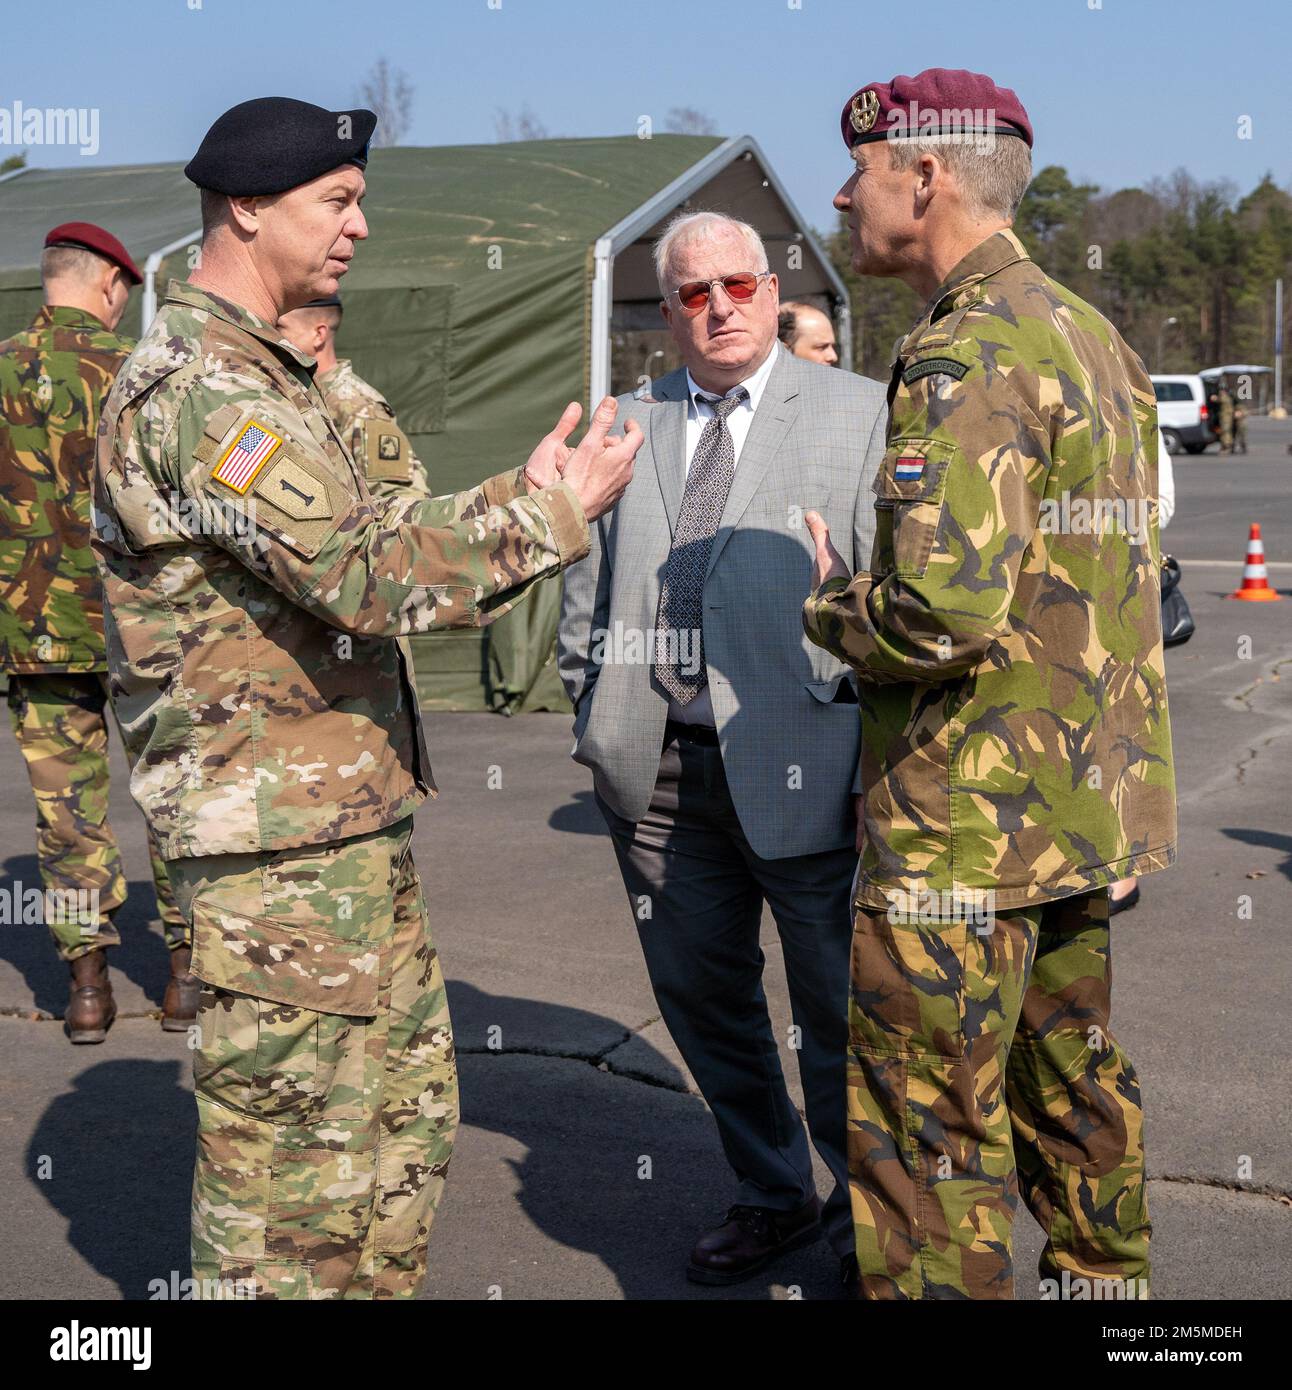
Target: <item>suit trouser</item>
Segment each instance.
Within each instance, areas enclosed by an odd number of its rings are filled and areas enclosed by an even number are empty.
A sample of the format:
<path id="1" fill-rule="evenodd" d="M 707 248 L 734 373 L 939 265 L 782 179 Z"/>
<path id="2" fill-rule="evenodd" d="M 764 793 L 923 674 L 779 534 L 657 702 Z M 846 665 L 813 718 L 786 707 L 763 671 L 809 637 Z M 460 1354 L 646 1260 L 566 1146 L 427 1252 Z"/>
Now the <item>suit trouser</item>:
<path id="1" fill-rule="evenodd" d="M 121 944 L 112 916 L 125 901 L 127 891 L 118 844 L 108 821 L 109 781 L 107 690 L 102 673 L 10 674 L 8 698 L 11 725 L 27 768 L 36 802 L 38 862 L 46 895 L 46 919 L 61 959 L 71 960 L 99 948 Z M 165 865 L 150 831 L 148 839 L 154 886 L 167 945 L 171 949 L 189 943 L 188 930 L 171 894 Z"/>
<path id="2" fill-rule="evenodd" d="M 855 917 L 848 1073 L 849 1161 L 862 1298 L 1009 1298 L 1013 1293 L 1012 1220 L 1019 1193 L 1048 1236 L 1040 1267 L 1045 1297 L 1147 1297 L 1149 1228 L 1145 1197 L 1141 1097 L 1135 1071 L 1110 1032 L 1110 946 L 1107 889 L 975 921 L 968 919 L 931 921 L 860 908 Z M 1131 1281 L 1120 1286 L 1081 1281 Z"/>
<path id="3" fill-rule="evenodd" d="M 445 1180 L 458 1120 L 456 1066 L 443 976 L 430 938 L 421 886 L 410 852 L 410 816 L 391 827 L 328 845 L 170 861 L 177 898 L 194 926 L 194 973 L 203 981 L 194 1064 L 199 1123 L 192 1212 L 193 1271 L 203 1295 L 281 1298 L 379 1298 L 416 1296 L 425 1278 L 429 1231 Z"/>
<path id="4" fill-rule="evenodd" d="M 781 940 L 796 1036 L 784 1044 L 797 1052 L 811 1139 L 836 1181 L 823 1213 L 827 1234 L 839 1254 L 852 1250 L 845 1147 L 845 1076 L 847 981 L 850 931 L 849 890 L 857 859 L 851 846 L 806 856 L 766 861 L 755 854 L 742 832 L 724 775 L 720 749 L 667 739 L 651 804 L 641 822 L 626 822 L 598 797 L 612 837 L 661 1015 L 715 1118 L 726 1157 L 738 1179 L 736 1202 L 784 1211 L 798 1208 L 815 1194 L 810 1154 L 800 1118 L 786 1090 L 778 1042 L 773 1033 L 762 982 L 764 957 L 758 943 L 763 903 L 772 908 Z"/>

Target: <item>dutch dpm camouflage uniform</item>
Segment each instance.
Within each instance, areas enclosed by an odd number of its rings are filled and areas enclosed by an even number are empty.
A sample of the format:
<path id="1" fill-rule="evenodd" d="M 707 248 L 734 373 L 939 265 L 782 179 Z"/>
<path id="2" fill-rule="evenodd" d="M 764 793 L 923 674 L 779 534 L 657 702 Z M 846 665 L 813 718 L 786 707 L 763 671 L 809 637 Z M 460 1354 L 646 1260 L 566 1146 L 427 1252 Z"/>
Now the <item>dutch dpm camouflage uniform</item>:
<path id="1" fill-rule="evenodd" d="M 95 438 L 101 406 L 131 346 L 86 310 L 45 305 L 26 330 L 0 345 L 0 669 L 7 673 L 10 719 L 36 798 L 38 859 L 47 900 L 91 904 L 89 912 L 57 913 L 48 922 L 61 958 L 69 960 L 120 941 L 111 918 L 127 897 L 120 853 L 108 820 L 109 771 L 106 675 L 100 579 L 90 547 L 90 507 Z M 172 948 L 186 943 L 187 930 L 170 894 L 165 866 L 150 839 L 153 876 L 167 941 Z"/>
<path id="2" fill-rule="evenodd" d="M 105 571 L 106 623 L 115 702 L 138 757 L 131 786 L 167 854 L 178 899 L 194 930 L 193 973 L 204 982 L 195 1070 L 199 1127 L 193 1210 L 194 1278 L 250 1282 L 263 1297 L 414 1296 L 425 1278 L 427 1238 L 457 1125 L 456 1075 L 447 1005 L 409 845 L 411 812 L 434 791 L 404 637 L 417 631 L 490 622 L 535 582 L 587 554 L 589 529 L 576 495 L 563 482 L 529 495 L 521 468 L 456 496 L 376 502 L 322 404 L 307 359 L 252 313 L 194 286 L 171 284 L 156 321 L 122 370 L 103 418 L 96 482 L 95 548 Z"/>
<path id="3" fill-rule="evenodd" d="M 1109 1032 L 1107 884 L 1170 865 L 1175 855 L 1174 781 L 1160 629 L 1154 393 L 1140 362 L 1102 316 L 1040 272 L 1010 231 L 983 241 L 950 274 L 899 349 L 892 380 L 889 449 L 876 484 L 877 538 L 870 573 L 828 581 L 804 605 L 809 636 L 852 666 L 860 678 L 866 835 L 856 900 L 849 1075 L 850 1171 L 863 1295 L 880 1298 L 1008 1296 L 1012 1289 L 1010 1230 L 1015 1183 L 1049 1235 L 1042 1268 L 1047 1277 L 1148 1279 L 1140 1094 L 1133 1069 Z"/>
<path id="4" fill-rule="evenodd" d="M 341 436 L 359 467 L 363 470 L 372 496 L 382 499 L 410 494 L 431 496 L 430 480 L 426 469 L 398 424 L 393 410 L 382 394 L 355 372 L 349 359 L 338 359 L 335 366 L 316 375 L 316 383 Z"/>

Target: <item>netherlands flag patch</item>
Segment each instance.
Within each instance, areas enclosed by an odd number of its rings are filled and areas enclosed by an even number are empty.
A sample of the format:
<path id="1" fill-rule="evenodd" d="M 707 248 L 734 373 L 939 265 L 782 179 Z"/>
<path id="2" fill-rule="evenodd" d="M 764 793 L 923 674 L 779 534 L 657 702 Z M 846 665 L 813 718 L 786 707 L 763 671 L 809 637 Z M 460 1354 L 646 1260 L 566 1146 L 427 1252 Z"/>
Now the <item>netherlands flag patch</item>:
<path id="1" fill-rule="evenodd" d="M 897 482 L 919 482 L 922 478 L 926 460 L 918 456 L 904 456 L 896 460 L 894 471 L 894 477 Z"/>

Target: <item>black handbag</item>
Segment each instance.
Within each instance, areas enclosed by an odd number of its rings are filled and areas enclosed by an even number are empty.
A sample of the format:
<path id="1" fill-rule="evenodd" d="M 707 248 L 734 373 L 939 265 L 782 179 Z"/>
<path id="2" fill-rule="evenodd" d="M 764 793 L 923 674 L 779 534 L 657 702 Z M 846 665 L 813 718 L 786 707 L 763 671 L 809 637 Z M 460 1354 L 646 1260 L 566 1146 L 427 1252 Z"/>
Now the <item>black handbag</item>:
<path id="1" fill-rule="evenodd" d="M 1163 558 L 1161 569 L 1161 617 L 1164 646 L 1178 645 L 1188 641 L 1195 631 L 1195 622 L 1187 602 L 1179 586 L 1181 574 L 1179 563 L 1173 556 L 1168 555 Z"/>

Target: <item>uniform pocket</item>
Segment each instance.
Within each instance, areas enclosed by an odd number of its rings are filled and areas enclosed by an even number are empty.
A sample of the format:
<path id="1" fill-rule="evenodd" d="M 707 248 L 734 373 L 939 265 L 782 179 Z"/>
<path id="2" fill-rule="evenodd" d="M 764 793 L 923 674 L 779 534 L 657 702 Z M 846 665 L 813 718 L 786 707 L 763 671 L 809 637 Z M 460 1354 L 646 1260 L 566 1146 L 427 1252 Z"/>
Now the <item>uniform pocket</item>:
<path id="1" fill-rule="evenodd" d="M 851 963 L 851 1048 L 876 1054 L 954 1058 L 962 1054 L 965 998 L 965 961 L 970 925 L 962 915 L 922 922 L 917 893 L 909 911 L 856 908 Z"/>
<path id="2" fill-rule="evenodd" d="M 361 1067 L 364 1027 L 378 1009 L 378 952 L 375 944 L 364 940 L 340 940 L 310 929 L 234 912 L 198 898 L 193 901 L 193 973 L 204 983 L 198 1019 L 199 1041 L 193 1064 L 197 1091 L 217 1103 L 273 1123 L 307 1125 L 327 1105 L 329 1115 L 338 1116 L 350 1107 L 336 1107 L 339 1074 L 349 1059 Z M 361 1114 L 361 1088 L 352 1084 L 355 1114 Z"/>
<path id="3" fill-rule="evenodd" d="M 897 440 L 889 449 L 875 480 L 876 507 L 887 561 L 897 577 L 924 578 L 943 513 L 947 470 L 955 449 L 947 441 L 923 440 Z"/>

